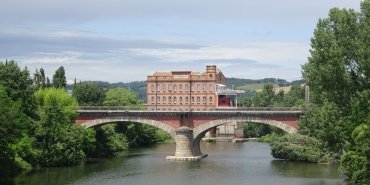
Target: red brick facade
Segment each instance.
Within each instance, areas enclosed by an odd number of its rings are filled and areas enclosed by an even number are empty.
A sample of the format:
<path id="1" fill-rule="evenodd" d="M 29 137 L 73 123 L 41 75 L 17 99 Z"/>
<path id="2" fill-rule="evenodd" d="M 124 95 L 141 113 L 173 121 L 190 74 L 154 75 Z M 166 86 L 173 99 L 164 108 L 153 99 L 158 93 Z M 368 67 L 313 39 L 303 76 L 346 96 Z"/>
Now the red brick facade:
<path id="1" fill-rule="evenodd" d="M 177 111 L 192 111 L 215 110 L 217 104 L 216 87 L 216 83 L 225 83 L 226 79 L 222 73 L 217 71 L 216 66 L 207 66 L 206 71 L 202 73 L 187 71 L 157 72 L 147 78 L 147 110 Z"/>

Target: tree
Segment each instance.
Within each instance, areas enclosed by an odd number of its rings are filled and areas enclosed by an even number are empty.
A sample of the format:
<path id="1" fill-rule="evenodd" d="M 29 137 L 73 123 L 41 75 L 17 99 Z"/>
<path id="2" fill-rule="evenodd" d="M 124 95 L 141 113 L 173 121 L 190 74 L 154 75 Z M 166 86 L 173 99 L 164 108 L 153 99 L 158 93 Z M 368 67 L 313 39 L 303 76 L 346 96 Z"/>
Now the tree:
<path id="1" fill-rule="evenodd" d="M 41 88 L 45 88 L 46 87 L 46 83 L 45 74 L 43 68 L 40 68 L 40 70 L 36 69 L 36 71 L 34 75 L 34 79 L 35 89 L 37 90 Z"/>
<path id="2" fill-rule="evenodd" d="M 116 131 L 125 135 L 128 141 L 129 146 L 132 147 L 143 146 L 152 144 L 156 142 L 160 141 L 160 137 L 157 136 L 157 129 L 151 126 L 142 124 L 134 123 L 129 123 L 127 124 L 118 124 Z M 126 89 L 120 88 L 109 89 L 107 93 L 106 91 L 106 96 L 104 100 L 103 104 L 107 106 L 125 106 L 129 109 L 143 109 L 142 102 L 136 96 L 135 94 L 128 92 Z"/>
<path id="3" fill-rule="evenodd" d="M 101 89 L 96 85 L 92 83 L 80 83 L 75 85 L 74 84 L 73 89 L 72 96 L 76 98 L 77 102 L 82 106 L 93 106 L 102 105 L 103 100 L 105 95 L 102 89 Z"/>
<path id="4" fill-rule="evenodd" d="M 75 164 L 85 157 L 84 151 L 86 143 L 94 141 L 94 134 L 92 134 L 84 128 L 73 123 L 77 115 L 77 103 L 75 99 L 67 94 L 65 90 L 61 89 L 50 88 L 46 89 L 40 89 L 36 94 L 36 98 L 39 105 L 39 111 L 40 119 L 37 123 L 36 134 L 37 141 L 36 145 L 41 151 L 38 162 L 43 166 L 62 166 Z M 93 137 L 88 139 L 87 136 Z"/>
<path id="5" fill-rule="evenodd" d="M 286 135 L 276 138 L 270 140 L 271 149 L 271 153 L 275 158 L 286 159 L 297 161 L 318 162 L 322 160 L 325 154 L 321 151 L 322 145 L 320 141 L 316 139 L 307 136 L 296 134 Z"/>
<path id="6" fill-rule="evenodd" d="M 278 90 L 280 91 L 275 95 L 275 105 L 279 107 L 283 107 L 285 106 L 284 97 L 286 96 L 283 89 Z"/>
<path id="7" fill-rule="evenodd" d="M 33 86 L 33 82 L 27 69 L 27 68 L 21 70 L 18 66 L 16 62 L 11 60 L 4 63 L 0 62 L 0 83 L 3 87 L 8 96 L 14 101 L 21 101 L 21 108 L 24 113 L 31 117 L 35 117 L 35 112 L 36 106 L 33 95 L 34 90 Z"/>
<path id="8" fill-rule="evenodd" d="M 126 149 L 127 149 L 128 145 L 125 135 L 116 131 L 116 124 L 107 124 L 96 129 L 96 138 L 95 149 L 93 152 L 89 153 L 89 156 L 96 157 L 108 157 L 116 155 L 117 153 Z"/>
<path id="9" fill-rule="evenodd" d="M 253 99 L 253 103 L 255 107 L 263 107 L 272 106 L 273 104 L 275 93 L 274 95 L 273 85 L 271 84 L 265 84 L 261 92 L 257 93 L 254 97 Z"/>
<path id="10" fill-rule="evenodd" d="M 142 105 L 142 101 L 141 101 L 137 98 L 135 94 L 131 93 L 125 89 L 121 88 L 113 88 L 115 89 L 111 89 L 106 92 L 106 96 L 103 102 L 104 105 L 109 106 L 126 106 L 129 108 L 127 109 L 138 108 L 143 108 Z"/>
<path id="11" fill-rule="evenodd" d="M 356 51 L 361 50 L 361 45 L 369 45 L 369 42 L 361 43 L 359 37 L 359 33 L 364 32 L 366 28 L 358 24 L 358 15 L 354 10 L 350 10 L 334 8 L 329 11 L 329 18 L 324 19 L 320 19 L 314 32 L 314 36 L 311 40 L 312 49 L 310 51 L 311 56 L 307 59 L 310 61 L 303 66 L 303 76 L 307 83 L 310 87 L 311 101 L 317 104 L 322 104 L 323 100 L 325 99 L 336 104 L 344 111 L 348 111 L 348 107 L 351 103 L 352 98 L 355 94 L 355 92 L 365 87 L 369 87 L 367 82 L 362 79 L 366 76 L 366 70 L 362 70 L 357 66 L 362 66 L 360 59 L 361 57 L 368 58 L 361 55 Z M 370 2 L 365 0 L 361 7 L 364 8 L 364 4 L 368 4 Z"/>
<path id="12" fill-rule="evenodd" d="M 0 113 L 1 111 L 0 118 L 0 163 L 0 176 L 8 176 L 19 170 L 20 166 L 16 162 L 16 152 L 12 146 L 18 141 L 21 136 L 22 132 L 22 124 L 27 121 L 27 117 L 23 114 L 19 103 L 13 101 L 7 94 L 4 88 L 0 84 Z"/>
<path id="13" fill-rule="evenodd" d="M 47 76 L 46 83 L 46 87 L 51 87 L 51 83 L 48 77 Z"/>
<path id="14" fill-rule="evenodd" d="M 341 158 L 341 165 L 351 182 L 357 184 L 369 184 L 370 179 L 369 154 L 362 151 L 366 150 L 369 141 L 367 140 L 369 131 L 366 125 L 369 125 L 370 111 L 370 49 L 370 0 L 364 0 L 361 4 L 361 9 L 358 13 L 351 9 L 350 10 L 334 8 L 330 10 L 328 18 L 320 19 L 314 32 L 314 36 L 311 40 L 311 45 L 310 56 L 307 63 L 302 67 L 303 76 L 305 80 L 310 87 L 310 99 L 312 104 L 308 106 L 304 116 L 300 123 L 300 132 L 305 133 L 317 138 L 324 143 L 326 149 L 339 155 L 343 154 Z"/>
<path id="15" fill-rule="evenodd" d="M 54 87 L 57 88 L 62 88 L 66 89 L 66 82 L 65 71 L 63 66 L 60 67 L 56 70 L 54 75 L 53 76 L 53 82 L 52 82 Z"/>

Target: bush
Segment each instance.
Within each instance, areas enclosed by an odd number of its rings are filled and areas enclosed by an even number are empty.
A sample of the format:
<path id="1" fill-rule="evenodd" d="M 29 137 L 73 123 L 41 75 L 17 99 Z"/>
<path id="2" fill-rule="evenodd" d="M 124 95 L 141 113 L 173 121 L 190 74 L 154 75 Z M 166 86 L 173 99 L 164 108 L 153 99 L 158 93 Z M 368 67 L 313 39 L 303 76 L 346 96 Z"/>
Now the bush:
<path id="1" fill-rule="evenodd" d="M 271 151 L 272 155 L 276 158 L 282 159 L 286 159 L 296 161 L 317 162 L 321 162 L 322 157 L 325 155 L 321 150 L 322 144 L 316 139 L 307 136 L 296 134 L 290 135 L 285 135 L 281 137 L 277 137 L 270 141 Z"/>

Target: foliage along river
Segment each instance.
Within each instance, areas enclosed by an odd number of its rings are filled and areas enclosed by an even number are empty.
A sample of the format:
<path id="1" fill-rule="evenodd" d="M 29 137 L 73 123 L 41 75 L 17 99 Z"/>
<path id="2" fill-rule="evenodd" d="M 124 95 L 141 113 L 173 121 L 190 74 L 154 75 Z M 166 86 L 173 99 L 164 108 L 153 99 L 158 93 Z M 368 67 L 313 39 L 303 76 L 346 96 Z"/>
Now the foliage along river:
<path id="1" fill-rule="evenodd" d="M 197 162 L 166 161 L 165 157 L 174 153 L 175 144 L 161 144 L 154 147 L 137 149 L 133 149 L 124 153 L 117 158 L 100 160 L 98 161 L 85 163 L 75 167 L 51 168 L 33 171 L 21 174 L 14 178 L 10 184 L 39 185 L 57 185 L 62 184 L 85 185 L 116 185 L 120 184 L 129 185 L 183 185 L 187 184 L 192 185 L 231 185 L 240 184 L 273 185 L 336 185 L 345 184 L 344 177 L 340 173 L 335 165 L 325 165 L 305 163 L 292 162 L 274 159 L 270 154 L 270 149 L 268 144 L 251 142 L 241 143 L 224 143 L 202 143 L 201 147 L 203 152 L 210 155 L 206 158 Z"/>

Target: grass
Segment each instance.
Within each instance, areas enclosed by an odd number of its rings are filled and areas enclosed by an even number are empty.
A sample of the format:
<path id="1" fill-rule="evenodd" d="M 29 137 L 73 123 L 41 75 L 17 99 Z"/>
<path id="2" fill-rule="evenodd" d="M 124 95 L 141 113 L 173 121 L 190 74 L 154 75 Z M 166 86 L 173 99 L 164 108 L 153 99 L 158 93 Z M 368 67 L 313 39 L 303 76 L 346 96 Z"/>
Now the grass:
<path id="1" fill-rule="evenodd" d="M 241 85 L 243 86 L 236 87 L 236 89 L 241 90 L 252 90 L 261 91 L 264 85 L 268 83 L 252 83 L 254 84 Z M 277 84 L 273 84 L 274 88 L 278 88 L 278 85 Z"/>

